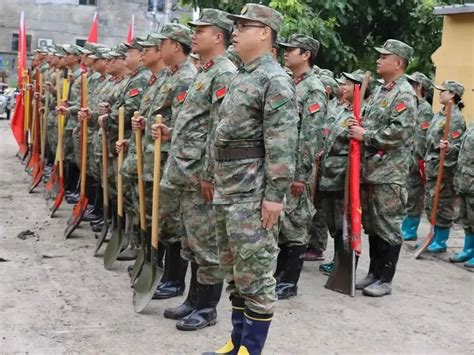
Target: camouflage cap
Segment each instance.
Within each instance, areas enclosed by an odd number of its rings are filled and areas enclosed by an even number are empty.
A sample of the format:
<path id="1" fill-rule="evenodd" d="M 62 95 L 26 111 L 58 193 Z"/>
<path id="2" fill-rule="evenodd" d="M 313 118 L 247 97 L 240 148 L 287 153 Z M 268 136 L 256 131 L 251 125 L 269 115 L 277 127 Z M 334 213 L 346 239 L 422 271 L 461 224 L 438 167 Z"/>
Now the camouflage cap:
<path id="1" fill-rule="evenodd" d="M 318 75 L 322 75 L 327 76 L 333 78 L 334 78 L 334 74 L 331 70 L 327 69 L 320 69 Z"/>
<path id="2" fill-rule="evenodd" d="M 196 60 L 200 60 L 201 59 L 199 54 L 197 53 L 190 53 L 190 55 L 189 55 L 192 59 Z"/>
<path id="3" fill-rule="evenodd" d="M 106 46 L 102 44 L 96 43 L 86 42 L 84 46 L 83 51 L 86 50 L 90 52 L 85 54 L 92 54 L 96 52 L 99 48 L 105 48 Z"/>
<path id="4" fill-rule="evenodd" d="M 430 89 L 433 85 L 432 81 L 424 74 L 420 72 L 415 72 L 409 75 L 406 75 L 407 79 L 413 82 L 420 84 L 426 89 Z"/>
<path id="5" fill-rule="evenodd" d="M 125 44 L 121 43 L 114 48 L 113 49 L 113 50 L 109 52 L 110 55 L 115 58 L 122 58 L 126 57 L 127 51 L 128 53 L 128 48 Z"/>
<path id="6" fill-rule="evenodd" d="M 440 85 L 434 85 L 435 88 L 442 91 L 448 91 L 452 92 L 456 94 L 460 97 L 462 97 L 464 92 L 464 86 L 458 82 L 453 80 L 446 80 Z"/>
<path id="7" fill-rule="evenodd" d="M 216 26 L 221 28 L 228 32 L 232 32 L 233 25 L 233 21 L 228 18 L 229 13 L 220 10 L 214 9 L 207 9 L 209 8 L 201 10 L 200 17 L 195 21 L 191 21 L 187 23 L 191 26 Z"/>
<path id="8" fill-rule="evenodd" d="M 89 58 L 94 59 L 112 59 L 113 57 L 114 56 L 110 55 L 111 50 L 110 49 L 106 47 L 101 47 L 103 48 L 98 48 L 94 54 L 89 55 Z"/>
<path id="9" fill-rule="evenodd" d="M 305 50 L 309 51 L 315 56 L 317 55 L 320 45 L 319 41 L 311 37 L 307 36 L 303 34 L 292 34 L 286 43 L 280 43 L 280 46 L 284 47 L 295 48 L 301 48 Z"/>
<path id="10" fill-rule="evenodd" d="M 143 46 L 140 43 L 145 41 L 146 40 L 144 37 L 140 37 L 136 36 L 138 37 L 134 37 L 131 43 L 124 43 L 127 48 L 130 49 L 136 49 L 141 51 Z"/>
<path id="11" fill-rule="evenodd" d="M 363 83 L 365 72 L 359 69 L 351 73 L 343 72 L 342 75 L 346 78 L 354 82 L 361 84 Z"/>
<path id="12" fill-rule="evenodd" d="M 334 78 L 331 77 L 326 75 L 320 75 L 319 78 L 323 84 L 325 88 L 328 86 L 330 87 L 332 92 L 335 93 L 338 91 L 339 85 Z"/>
<path id="13" fill-rule="evenodd" d="M 414 52 L 414 49 L 410 46 L 400 41 L 392 39 L 388 39 L 384 44 L 383 47 L 375 47 L 375 50 L 381 54 L 393 54 L 405 59 L 409 62 L 411 60 Z"/>
<path id="14" fill-rule="evenodd" d="M 283 22 L 283 17 L 281 13 L 269 7 L 263 5 L 251 3 L 247 3 L 242 9 L 240 15 L 228 15 L 229 18 L 234 21 L 241 20 L 257 21 L 269 27 L 278 33 Z"/>
<path id="15" fill-rule="evenodd" d="M 60 58 L 65 56 L 65 53 L 61 45 L 55 45 L 55 50 L 54 54 L 55 56 L 60 57 Z"/>
<path id="16" fill-rule="evenodd" d="M 181 24 L 169 23 L 164 26 L 161 32 L 157 34 L 158 38 L 163 39 L 170 39 L 186 45 L 190 47 L 192 46 L 191 39 L 192 33 L 191 29 Z"/>
<path id="17" fill-rule="evenodd" d="M 49 53 L 48 48 L 44 46 L 44 47 L 37 48 L 35 51 L 36 53 L 47 54 Z"/>
<path id="18" fill-rule="evenodd" d="M 140 41 L 139 44 L 143 47 L 147 47 L 160 46 L 161 44 L 161 38 L 159 38 L 157 33 L 149 33 L 145 41 Z"/>
<path id="19" fill-rule="evenodd" d="M 83 50 L 80 46 L 72 44 L 66 44 L 62 46 L 63 49 L 66 54 L 79 55 L 83 54 Z"/>

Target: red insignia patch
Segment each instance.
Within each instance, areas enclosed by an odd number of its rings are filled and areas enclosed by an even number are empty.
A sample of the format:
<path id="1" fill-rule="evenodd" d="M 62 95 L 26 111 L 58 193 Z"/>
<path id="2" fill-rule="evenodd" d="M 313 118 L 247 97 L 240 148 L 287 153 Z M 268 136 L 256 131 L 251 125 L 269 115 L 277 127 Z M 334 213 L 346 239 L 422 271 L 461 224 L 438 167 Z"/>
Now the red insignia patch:
<path id="1" fill-rule="evenodd" d="M 425 121 L 423 122 L 422 122 L 420 126 L 422 127 L 420 128 L 424 130 L 428 128 L 429 128 L 429 122 Z"/>
<path id="2" fill-rule="evenodd" d="M 133 88 L 135 89 L 130 90 L 129 95 L 129 97 L 134 97 L 138 95 L 139 94 L 139 90 L 137 88 Z"/>
<path id="3" fill-rule="evenodd" d="M 217 99 L 220 99 L 226 95 L 227 91 L 227 87 L 223 87 L 219 89 L 215 92 Z"/>
<path id="4" fill-rule="evenodd" d="M 308 109 L 309 113 L 312 114 L 319 111 L 320 109 L 320 105 L 316 103 L 311 105 L 310 105 Z"/>
<path id="5" fill-rule="evenodd" d="M 451 135 L 453 139 L 455 139 L 459 137 L 460 136 L 460 132 L 456 130 L 452 132 Z"/>
<path id="6" fill-rule="evenodd" d="M 153 75 L 148 82 L 149 87 L 150 86 L 154 84 L 156 80 L 156 76 Z"/>
<path id="7" fill-rule="evenodd" d="M 177 97 L 177 99 L 179 103 L 183 103 L 187 95 L 187 91 L 182 91 L 184 92 L 179 93 Z"/>
<path id="8" fill-rule="evenodd" d="M 395 108 L 396 112 L 399 113 L 403 112 L 407 108 L 405 104 L 403 103 L 399 103 Z"/>
<path id="9" fill-rule="evenodd" d="M 323 131 L 323 135 L 326 137 L 329 135 L 330 131 L 328 128 L 324 128 Z"/>
<path id="10" fill-rule="evenodd" d="M 204 69 L 207 70 L 213 66 L 214 65 L 214 61 L 212 60 L 211 60 L 205 64 Z"/>

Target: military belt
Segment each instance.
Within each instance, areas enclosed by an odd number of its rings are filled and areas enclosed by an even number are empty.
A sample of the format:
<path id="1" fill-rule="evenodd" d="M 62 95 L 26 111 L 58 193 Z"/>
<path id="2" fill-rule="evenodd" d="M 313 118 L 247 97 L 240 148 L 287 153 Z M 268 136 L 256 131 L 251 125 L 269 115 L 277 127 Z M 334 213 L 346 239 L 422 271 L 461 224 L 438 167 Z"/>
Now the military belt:
<path id="1" fill-rule="evenodd" d="M 245 159 L 258 158 L 263 158 L 265 155 L 265 147 L 257 147 L 235 148 L 225 148 L 215 147 L 215 157 L 216 161 L 228 161 Z"/>

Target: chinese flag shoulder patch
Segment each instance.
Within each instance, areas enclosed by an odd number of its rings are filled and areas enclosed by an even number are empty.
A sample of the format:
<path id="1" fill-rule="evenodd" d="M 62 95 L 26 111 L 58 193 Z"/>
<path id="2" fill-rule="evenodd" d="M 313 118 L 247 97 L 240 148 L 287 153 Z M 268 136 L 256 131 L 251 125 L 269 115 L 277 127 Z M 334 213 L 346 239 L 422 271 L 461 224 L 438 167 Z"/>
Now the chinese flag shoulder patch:
<path id="1" fill-rule="evenodd" d="M 226 95 L 227 91 L 227 87 L 223 87 L 221 88 L 217 90 L 216 90 L 215 94 L 218 100 L 219 99 L 220 99 Z"/>
<path id="2" fill-rule="evenodd" d="M 187 91 L 182 91 L 184 92 L 179 93 L 177 97 L 177 99 L 179 103 L 183 103 L 187 95 Z"/>
<path id="3" fill-rule="evenodd" d="M 308 110 L 311 115 L 312 114 L 319 111 L 320 109 L 320 105 L 316 103 L 313 104 L 308 107 Z"/>
<path id="4" fill-rule="evenodd" d="M 451 135 L 453 139 L 455 139 L 459 137 L 460 136 L 460 132 L 456 130 L 452 132 Z"/>
<path id="5" fill-rule="evenodd" d="M 400 113 L 406 110 L 407 106 L 402 102 L 395 106 L 395 109 L 397 113 Z"/>
<path id="6" fill-rule="evenodd" d="M 425 121 L 423 122 L 422 122 L 420 126 L 422 127 L 420 128 L 424 130 L 428 128 L 429 128 L 429 122 Z"/>
<path id="7" fill-rule="evenodd" d="M 139 90 L 136 88 L 132 89 L 129 92 L 129 97 L 134 97 L 138 95 L 139 94 Z"/>

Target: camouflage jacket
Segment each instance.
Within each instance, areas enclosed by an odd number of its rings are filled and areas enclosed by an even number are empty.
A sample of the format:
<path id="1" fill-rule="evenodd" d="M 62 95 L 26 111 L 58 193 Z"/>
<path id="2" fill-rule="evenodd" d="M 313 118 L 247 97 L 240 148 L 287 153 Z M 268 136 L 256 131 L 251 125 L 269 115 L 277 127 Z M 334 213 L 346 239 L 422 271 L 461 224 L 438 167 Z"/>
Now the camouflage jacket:
<path id="1" fill-rule="evenodd" d="M 174 126 L 177 115 L 181 108 L 186 98 L 188 90 L 196 74 L 196 69 L 188 57 L 180 66 L 170 69 L 168 74 L 156 95 L 148 114 L 144 139 L 144 153 L 144 177 L 145 181 L 153 181 L 154 141 L 151 136 L 151 125 L 155 123 L 156 115 L 161 114 L 163 119 L 163 123 L 172 129 Z M 161 150 L 166 153 L 169 151 L 170 143 L 166 142 L 161 144 Z"/>
<path id="2" fill-rule="evenodd" d="M 327 129 L 327 137 L 325 141 L 321 162 L 321 169 L 319 187 L 321 191 L 343 191 L 347 165 L 348 164 L 349 136 L 348 128 L 349 119 L 354 116 L 352 108 L 347 102 L 339 111 L 332 123 Z"/>
<path id="3" fill-rule="evenodd" d="M 210 137 L 214 135 L 215 127 L 218 121 L 218 111 L 225 95 L 229 84 L 236 72 L 236 67 L 230 60 L 222 56 L 218 56 L 205 64 L 189 88 L 187 96 L 177 117 L 173 131 L 170 151 L 164 172 L 162 183 L 169 184 L 195 189 L 202 179 L 213 182 L 213 172 L 210 166 L 211 160 Z"/>
<path id="4" fill-rule="evenodd" d="M 65 128 L 67 130 L 72 130 L 78 126 L 77 114 L 81 107 L 80 103 L 81 99 L 81 80 L 82 70 L 79 65 L 72 73 L 72 81 L 70 87 L 69 98 L 68 103 L 70 111 L 67 117 L 67 122 Z"/>
<path id="5" fill-rule="evenodd" d="M 110 92 L 111 81 L 111 77 L 107 74 L 100 75 L 98 72 L 99 76 L 96 81 L 95 85 L 92 85 L 92 89 L 88 87 L 89 91 L 89 100 L 88 104 L 90 109 L 92 113 L 92 117 L 89 121 L 89 125 L 95 131 L 99 129 L 98 118 L 99 115 L 98 112 L 99 103 L 103 101 L 107 101 L 106 94 Z"/>
<path id="6" fill-rule="evenodd" d="M 221 105 L 215 137 L 215 146 L 221 148 L 264 147 L 266 157 L 224 161 L 216 161 L 215 166 L 216 189 L 214 199 L 215 204 L 229 204 L 247 202 L 257 202 L 262 200 L 282 202 L 294 177 L 296 163 L 298 108 L 295 90 L 291 80 L 280 65 L 272 60 L 271 54 L 265 54 L 252 62 L 242 66 L 233 80 Z"/>
<path id="7" fill-rule="evenodd" d="M 415 143 L 413 149 L 413 156 L 416 161 L 420 159 L 423 160 L 425 154 L 426 144 L 426 133 L 431 121 L 433 117 L 433 113 L 430 104 L 423 98 L 421 98 L 418 103 L 417 116 L 417 120 L 415 130 L 415 134 L 414 139 Z"/>
<path id="8" fill-rule="evenodd" d="M 315 157 L 323 147 L 323 130 L 327 109 L 327 99 L 323 85 L 314 72 L 310 71 L 294 79 L 294 83 L 296 86 L 296 94 L 300 116 L 298 127 L 299 136 L 298 138 L 297 161 L 294 181 L 307 182 L 310 178 L 313 168 Z"/>
<path id="9" fill-rule="evenodd" d="M 443 136 L 445 121 L 446 123 L 446 118 L 444 110 L 442 110 L 435 114 L 426 133 L 426 151 L 424 159 L 425 163 L 425 169 L 427 178 L 436 178 L 439 164 L 439 152 L 440 154 L 439 143 Z M 444 170 L 444 174 L 453 176 L 455 172 L 461 140 L 462 136 L 466 130 L 466 126 L 461 112 L 457 106 L 453 105 L 451 116 L 448 139 L 451 145 L 449 153 L 445 155 Z"/>
<path id="10" fill-rule="evenodd" d="M 152 74 L 149 80 L 141 102 L 138 110 L 141 116 L 147 117 L 150 110 L 153 99 L 157 93 L 164 80 L 167 76 L 168 70 L 164 69 L 156 75 Z M 136 144 L 135 138 L 135 134 L 132 132 L 129 143 L 128 152 L 123 164 L 121 171 L 121 174 L 133 178 L 138 174 L 137 167 Z"/>
<path id="11" fill-rule="evenodd" d="M 405 77 L 405 75 L 392 82 L 377 88 L 365 107 L 361 125 L 365 128 L 363 154 L 363 171 L 362 182 L 368 184 L 396 184 L 404 186 L 408 174 L 412 141 L 416 119 L 416 93 Z"/>
<path id="12" fill-rule="evenodd" d="M 465 194 L 470 196 L 474 196 L 474 125 L 471 125 L 468 129 L 464 134 L 462 140 L 459 150 L 458 158 L 457 169 L 455 177 L 455 187 L 457 191 L 461 194 Z"/>

